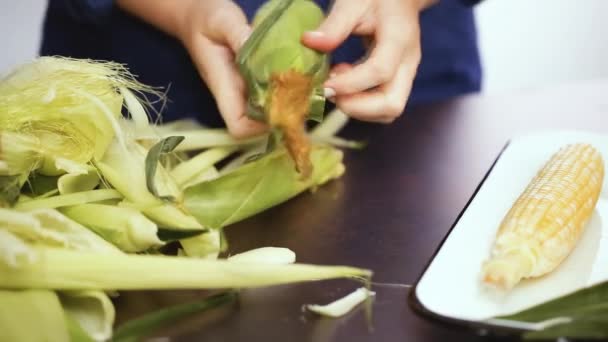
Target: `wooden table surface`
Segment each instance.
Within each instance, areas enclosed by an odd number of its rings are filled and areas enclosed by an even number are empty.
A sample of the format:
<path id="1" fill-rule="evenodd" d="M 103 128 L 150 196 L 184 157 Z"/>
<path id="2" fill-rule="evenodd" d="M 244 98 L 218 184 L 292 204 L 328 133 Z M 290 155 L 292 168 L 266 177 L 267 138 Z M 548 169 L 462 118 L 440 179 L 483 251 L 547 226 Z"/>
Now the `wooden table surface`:
<path id="1" fill-rule="evenodd" d="M 501 96 L 471 96 L 413 109 L 393 124 L 388 126 L 351 123 L 344 133 L 348 137 L 368 140 L 365 150 L 346 152 L 344 177 L 319 189 L 313 194 L 304 194 L 256 217 L 227 228 L 231 253 L 264 246 L 288 247 L 296 252 L 298 261 L 304 263 L 353 265 L 374 270 L 374 282 L 402 284 L 415 283 L 507 141 L 517 135 L 548 129 L 578 129 L 608 133 L 608 81 L 596 81 L 539 89 L 532 89 Z M 301 311 L 302 304 L 330 302 L 361 285 L 350 281 L 340 280 L 242 291 L 238 305 L 190 320 L 163 332 L 160 336 L 172 335 L 171 341 L 476 341 L 487 340 L 469 331 L 432 322 L 417 315 L 408 305 L 408 288 L 379 286 L 373 308 L 372 329 L 367 326 L 363 309 L 339 319 L 321 319 Z M 198 296 L 197 291 L 147 292 L 125 294 L 117 303 L 119 320 L 145 309 Z"/>

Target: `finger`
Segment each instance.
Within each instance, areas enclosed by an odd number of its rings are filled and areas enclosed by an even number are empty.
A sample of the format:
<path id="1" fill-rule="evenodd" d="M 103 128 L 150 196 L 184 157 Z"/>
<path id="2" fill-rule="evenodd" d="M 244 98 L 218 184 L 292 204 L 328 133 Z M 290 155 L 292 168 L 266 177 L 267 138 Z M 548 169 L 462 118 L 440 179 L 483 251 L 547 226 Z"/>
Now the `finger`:
<path id="1" fill-rule="evenodd" d="M 217 43 L 229 46 L 233 52 L 238 51 L 249 36 L 252 30 L 248 23 L 247 19 L 240 7 L 231 1 L 225 1 L 224 6 L 215 9 L 206 24 L 205 35 Z"/>
<path id="2" fill-rule="evenodd" d="M 368 59 L 361 64 L 357 65 L 350 71 L 342 74 L 329 80 L 325 83 L 325 87 L 334 89 L 338 95 L 342 95 L 353 94 L 377 87 L 385 83 L 394 78 L 395 73 L 402 62 L 406 51 L 411 54 L 419 54 L 419 35 L 417 25 L 408 26 L 411 28 L 404 33 L 403 28 L 404 24 L 399 22 L 396 16 L 388 16 L 377 30 L 376 34 L 375 45 Z"/>
<path id="3" fill-rule="evenodd" d="M 325 52 L 329 52 L 334 50 L 345 41 L 348 36 L 352 33 L 364 15 L 368 6 L 366 1 L 336 0 L 328 16 L 316 31 L 306 32 L 302 38 L 302 43 L 310 48 Z"/>
<path id="4" fill-rule="evenodd" d="M 215 98 L 218 108 L 222 116 L 231 135 L 237 138 L 243 138 L 259 134 L 267 130 L 266 126 L 256 121 L 249 119 L 245 114 L 246 110 L 245 97 L 245 85 L 233 61 L 233 55 L 226 47 L 215 44 L 201 36 L 199 44 L 197 44 L 194 53 L 194 61 L 201 75 Z"/>
<path id="5" fill-rule="evenodd" d="M 388 123 L 400 116 L 404 109 L 411 90 L 418 63 L 403 63 L 399 67 L 394 78 L 389 82 L 375 90 L 356 94 L 337 97 L 336 102 L 337 106 L 351 117 L 364 121 Z"/>
<path id="6" fill-rule="evenodd" d="M 333 66 L 329 73 L 329 78 L 333 78 L 340 74 L 341 74 L 348 71 L 352 69 L 354 67 L 350 64 L 346 63 L 340 63 L 334 66 Z M 324 88 L 324 96 L 332 102 L 335 102 L 336 91 L 331 88 Z"/>

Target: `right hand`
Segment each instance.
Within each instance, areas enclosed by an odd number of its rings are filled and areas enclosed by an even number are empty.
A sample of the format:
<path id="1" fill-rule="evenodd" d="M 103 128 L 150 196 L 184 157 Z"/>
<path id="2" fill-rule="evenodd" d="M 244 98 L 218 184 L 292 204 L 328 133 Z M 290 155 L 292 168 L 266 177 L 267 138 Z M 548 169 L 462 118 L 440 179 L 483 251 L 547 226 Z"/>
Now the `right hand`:
<path id="1" fill-rule="evenodd" d="M 184 6 L 181 18 L 178 18 L 177 32 L 176 36 L 184 44 L 200 74 L 213 95 L 230 134 L 237 138 L 243 138 L 263 133 L 268 127 L 246 116 L 246 87 L 235 63 L 235 54 L 251 33 L 251 29 L 244 14 L 238 5 L 229 0 L 190 0 L 188 6 Z"/>

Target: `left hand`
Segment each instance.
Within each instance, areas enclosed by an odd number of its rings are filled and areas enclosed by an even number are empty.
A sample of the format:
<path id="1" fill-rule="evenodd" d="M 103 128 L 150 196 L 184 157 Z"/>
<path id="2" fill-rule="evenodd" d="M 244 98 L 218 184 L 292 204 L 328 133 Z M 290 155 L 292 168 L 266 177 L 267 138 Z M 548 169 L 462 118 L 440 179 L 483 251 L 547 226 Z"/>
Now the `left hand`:
<path id="1" fill-rule="evenodd" d="M 430 0 L 335 0 L 332 10 L 317 31 L 304 33 L 302 43 L 311 48 L 325 52 L 331 52 L 344 42 L 351 33 L 369 37 L 371 42 L 369 57 L 360 64 L 339 64 L 332 69 L 330 79 L 325 82 L 326 91 L 340 109 L 353 118 L 368 121 L 387 123 L 394 121 L 404 110 L 421 57 L 419 17 L 419 11 L 436 1 Z"/>

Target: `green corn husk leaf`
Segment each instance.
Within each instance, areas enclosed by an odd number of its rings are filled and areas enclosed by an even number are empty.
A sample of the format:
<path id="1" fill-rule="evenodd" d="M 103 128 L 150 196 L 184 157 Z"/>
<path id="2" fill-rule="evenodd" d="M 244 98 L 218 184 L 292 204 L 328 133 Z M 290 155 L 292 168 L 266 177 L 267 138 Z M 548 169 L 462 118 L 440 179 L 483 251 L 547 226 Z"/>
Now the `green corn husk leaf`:
<path id="1" fill-rule="evenodd" d="M 71 340 L 63 309 L 56 293 L 52 291 L 44 290 L 0 290 L 0 341 L 36 342 L 40 341 L 69 342 Z"/>
<path id="2" fill-rule="evenodd" d="M 118 342 L 131 342 L 140 341 L 150 334 L 155 330 L 181 320 L 192 315 L 204 312 L 234 302 L 237 298 L 237 292 L 230 292 L 222 293 L 205 298 L 201 300 L 189 303 L 181 304 L 165 308 L 146 314 L 143 316 L 127 322 L 120 326 L 116 329 L 113 337 L 113 341 Z"/>
<path id="3" fill-rule="evenodd" d="M 114 143 L 109 147 L 105 156 L 97 165 L 103 176 L 113 187 L 124 195 L 126 199 L 140 208 L 145 214 L 159 225 L 165 227 L 186 228 L 184 229 L 202 228 L 198 222 L 173 205 L 165 202 L 158 198 L 148 191 L 147 184 L 145 166 L 146 151 L 141 146 L 129 144 L 127 150 L 122 150 L 118 144 Z M 159 193 L 174 197 L 178 202 L 181 198 L 181 192 L 168 173 L 163 167 L 158 165 L 155 180 Z"/>
<path id="4" fill-rule="evenodd" d="M 51 248 L 35 248 L 38 255 L 37 261 L 15 268 L 0 262 L 0 288 L 46 289 L 67 290 L 93 290 L 200 289 L 248 288 L 341 278 L 365 278 L 371 276 L 371 271 L 347 266 L 323 266 L 303 264 L 278 265 L 241 263 L 222 260 L 204 260 L 171 256 L 120 254 L 107 254 L 102 257 L 98 254 Z"/>
<path id="5" fill-rule="evenodd" d="M 158 229 L 157 225 L 135 209 L 110 205 L 98 204 L 83 204 L 62 208 L 61 212 L 69 218 L 90 229 L 107 241 L 113 244 L 125 252 L 141 252 L 146 250 L 161 247 L 164 243 L 157 237 Z"/>
<path id="6" fill-rule="evenodd" d="M 66 291 L 59 294 L 59 298 L 62 306 L 67 316 L 74 320 L 90 339 L 97 341 L 107 341 L 112 337 L 112 333 L 115 317 L 115 310 L 113 304 L 106 293 L 99 291 Z"/>
<path id="7" fill-rule="evenodd" d="M 313 174 L 303 181 L 293 167 L 293 162 L 284 149 L 279 149 L 274 152 L 252 162 L 246 164 L 212 181 L 204 182 L 186 189 L 184 193 L 184 205 L 199 221 L 206 226 L 214 228 L 221 228 L 254 215 L 289 199 L 309 188 L 321 185 L 330 180 L 340 177 L 344 171 L 342 160 L 343 155 L 341 151 L 328 146 L 314 146 L 311 155 L 313 167 Z"/>
<path id="8" fill-rule="evenodd" d="M 496 317 L 499 319 L 514 322 L 534 323 L 532 326 L 556 320 L 557 324 L 549 324 L 541 329 L 532 329 L 538 331 L 531 331 L 524 334 L 524 339 L 551 339 L 564 338 L 587 339 L 608 339 L 608 281 L 569 294 L 511 315 Z"/>
<path id="9" fill-rule="evenodd" d="M 162 200 L 153 195 L 147 188 L 145 165 L 146 153 L 141 146 L 129 144 L 126 149 L 121 149 L 117 142 L 113 142 L 108 149 L 103 159 L 96 165 L 104 177 L 113 187 L 119 191 L 136 207 L 159 226 L 167 229 L 191 231 L 205 229 L 196 219 L 174 204 Z M 179 241 L 188 256 L 205 257 L 209 254 L 210 246 L 215 246 L 215 240 L 207 233 Z M 159 165 L 156 172 L 155 183 L 159 192 L 171 196 L 179 202 L 182 197 L 181 191 L 170 175 L 163 167 Z"/>
<path id="10" fill-rule="evenodd" d="M 253 21 L 254 31 L 237 54 L 237 63 L 247 85 L 249 97 L 248 102 L 248 115 L 256 120 L 267 121 L 269 92 L 269 86 L 273 74 L 291 70 L 313 77 L 313 90 L 310 96 L 310 109 L 309 118 L 318 121 L 322 120 L 325 102 L 322 85 L 328 74 L 329 60 L 327 55 L 308 48 L 301 44 L 301 38 L 304 32 L 316 29 L 324 18 L 324 12 L 311 0 L 270 0 L 260 8 Z"/>
<path id="11" fill-rule="evenodd" d="M 171 196 L 162 196 L 157 190 L 156 182 L 158 165 L 160 164 L 162 156 L 171 152 L 184 140 L 184 136 L 172 136 L 163 139 L 153 146 L 148 152 L 145 158 L 145 170 L 146 184 L 148 191 L 158 198 L 170 200 L 171 201 L 177 200 Z"/>
<path id="12" fill-rule="evenodd" d="M 88 334 L 73 317 L 67 314 L 64 315 L 70 339 L 70 341 L 75 342 L 96 342 Z"/>

